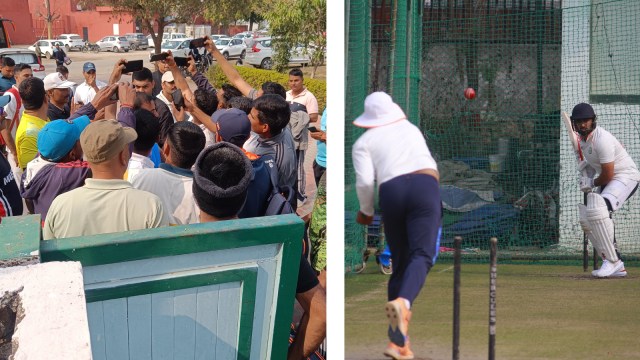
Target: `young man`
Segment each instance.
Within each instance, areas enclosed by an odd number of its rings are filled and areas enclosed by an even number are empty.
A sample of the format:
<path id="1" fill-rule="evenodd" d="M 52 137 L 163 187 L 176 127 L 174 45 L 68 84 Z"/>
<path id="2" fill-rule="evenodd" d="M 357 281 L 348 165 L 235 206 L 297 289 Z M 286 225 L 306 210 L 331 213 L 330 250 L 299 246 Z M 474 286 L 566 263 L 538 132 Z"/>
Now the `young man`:
<path id="1" fill-rule="evenodd" d="M 86 80 L 75 89 L 74 99 L 74 103 L 83 105 L 88 103 L 92 101 L 98 91 L 108 84 L 104 82 L 96 79 L 96 68 L 94 63 L 90 62 L 86 62 L 83 66 L 83 77 Z"/>
<path id="2" fill-rule="evenodd" d="M 0 67 L 0 95 L 3 95 L 4 92 L 8 90 L 14 85 L 16 84 L 16 80 L 14 77 L 15 61 L 10 57 L 6 56 L 1 58 Z"/>
<path id="3" fill-rule="evenodd" d="M 580 146 L 584 156 L 584 160 L 579 167 L 582 172 L 580 183 L 580 189 L 587 194 L 587 205 L 579 204 L 580 222 L 583 229 L 603 262 L 601 268 L 593 272 L 593 276 L 602 278 L 611 277 L 623 277 L 627 274 L 622 260 L 616 248 L 614 226 L 611 216 L 613 212 L 622 207 L 628 198 L 634 194 L 640 180 L 640 174 L 635 163 L 618 140 L 610 133 L 601 127 L 596 125 L 596 115 L 592 107 L 585 103 L 580 103 L 574 107 L 571 118 L 574 129 L 580 136 Z"/>
<path id="4" fill-rule="evenodd" d="M 162 150 L 165 156 L 165 162 L 161 163 L 159 169 L 143 169 L 133 178 L 132 183 L 134 188 L 147 191 L 156 195 L 161 199 L 166 212 L 170 219 L 170 225 L 185 225 L 199 222 L 199 216 L 200 210 L 195 203 L 192 191 L 193 175 L 191 169 L 200 153 L 204 149 L 205 141 L 204 135 L 198 126 L 190 122 L 182 122 L 172 124 Z"/>
<path id="5" fill-rule="evenodd" d="M 253 172 L 251 163 L 240 148 L 227 142 L 220 142 L 202 151 L 196 160 L 193 185 L 193 195 L 201 211 L 200 216 L 200 222 L 213 222 L 227 220 L 238 219 L 238 214 L 245 201 Z M 325 290 L 319 283 L 308 262 L 301 255 L 296 294 L 296 298 L 305 312 L 294 341 L 289 347 L 288 360 L 295 360 L 303 359 L 311 355 L 324 340 L 326 332 L 326 301 Z"/>
<path id="6" fill-rule="evenodd" d="M 90 124 L 90 119 L 85 115 L 70 122 L 63 120 L 55 120 L 46 124 L 40 132 L 37 140 L 39 156 L 28 163 L 23 180 L 20 186 L 21 194 L 33 214 L 41 214 L 41 220 L 44 222 L 52 202 L 59 195 L 84 185 L 86 177 L 90 177 L 90 170 L 87 162 L 82 161 L 83 153 L 79 140 L 81 132 Z"/>
<path id="7" fill-rule="evenodd" d="M 131 182 L 142 169 L 152 169 L 155 167 L 154 162 L 150 159 L 150 155 L 159 137 L 160 127 L 156 116 L 150 111 L 143 109 L 138 109 L 134 111 L 136 122 L 135 130 L 138 136 L 133 145 L 133 152 L 130 159 L 125 177 L 127 181 Z"/>
<path id="8" fill-rule="evenodd" d="M 290 115 L 289 104 L 279 95 L 268 94 L 262 96 L 254 101 L 249 117 L 251 124 L 251 130 L 258 136 L 253 136 L 245 145 L 246 150 L 262 156 L 269 155 L 274 158 L 278 172 L 279 181 L 278 186 L 290 186 L 296 190 L 297 179 L 296 166 L 297 162 L 294 147 L 293 138 L 287 124 L 289 123 Z M 297 204 L 291 204 L 295 208 Z"/>
<path id="9" fill-rule="evenodd" d="M 155 100 L 155 105 L 158 115 L 161 128 L 160 139 L 158 143 L 161 147 L 163 146 L 165 139 L 168 133 L 169 127 L 174 123 L 172 114 L 168 106 L 161 100 L 156 97 Z M 136 92 L 143 92 L 149 95 L 153 95 L 154 83 L 153 76 L 150 70 L 144 67 L 143 70 L 132 73 L 132 83 Z"/>
<path id="10" fill-rule="evenodd" d="M 8 216 L 15 216 L 22 215 L 23 211 L 23 204 L 11 166 L 3 154 L 0 153 L 0 223 L 2 218 Z M 10 121 L 4 114 L 0 114 L 0 130 L 4 130 Z M 4 95 L 6 96 L 0 96 L 0 107 L 5 106 L 10 100 L 10 96 Z"/>
<path id="11" fill-rule="evenodd" d="M 307 127 L 309 123 L 316 123 L 318 120 L 318 103 L 316 97 L 304 85 L 304 79 L 302 71 L 298 68 L 294 68 L 289 73 L 289 78 L 288 82 L 290 90 L 286 92 L 286 101 L 292 104 L 292 114 L 297 114 L 297 116 L 292 116 L 292 120 L 291 125 L 296 147 L 296 156 L 298 160 L 297 168 L 298 174 L 298 191 L 304 198 L 306 183 L 306 178 L 304 168 L 305 153 L 308 146 L 308 134 Z M 303 106 L 296 107 L 297 103 Z M 308 114 L 308 118 L 303 115 Z"/>
<path id="12" fill-rule="evenodd" d="M 19 181 L 22 177 L 22 169 L 18 167 L 16 144 L 16 133 L 24 108 L 18 86 L 26 79 L 33 76 L 33 72 L 31 68 L 28 64 L 19 64 L 15 70 L 15 74 L 16 84 L 4 93 L 10 97 L 10 101 L 4 106 L 4 112 L 7 119 L 9 119 L 8 125 L 0 132 L 7 149 L 9 163 L 10 163 L 16 180 Z"/>
<path id="13" fill-rule="evenodd" d="M 274 166 L 273 161 L 269 165 L 258 155 L 247 151 L 243 149 L 243 151 L 252 164 L 253 174 L 248 190 L 247 198 L 244 205 L 239 213 L 239 218 L 246 218 L 264 216 L 266 209 L 268 199 L 272 192 L 272 186 L 268 166 Z M 217 142 L 228 142 L 242 149 L 243 145 L 250 136 L 251 128 L 251 124 L 246 113 L 238 109 L 227 109 L 220 112 L 216 123 L 218 130 L 216 137 Z"/>
<path id="14" fill-rule="evenodd" d="M 441 223 L 441 204 L 438 185 L 439 177 L 436 163 L 431 155 L 421 131 L 407 119 L 401 108 L 385 92 L 375 92 L 365 98 L 364 113 L 354 121 L 354 125 L 366 129 L 353 146 L 352 155 L 356 176 L 356 189 L 360 205 L 356 221 L 364 226 L 372 223 L 374 212 L 375 186 L 376 181 L 379 189 L 379 203 L 384 224 L 384 232 L 392 254 L 393 272 L 388 285 L 388 302 L 385 308 L 389 322 L 388 335 L 391 341 L 383 354 L 396 359 L 413 359 L 408 336 L 408 329 L 411 304 L 420 292 L 429 271 L 436 261 L 439 243 L 438 234 Z M 402 144 L 402 146 L 388 146 L 391 144 Z"/>
<path id="15" fill-rule="evenodd" d="M 68 102 L 70 91 L 76 84 L 67 80 L 60 72 L 48 74 L 44 79 L 44 87 L 49 99 L 47 115 L 50 120 L 65 119 L 70 118 L 70 107 Z"/>
<path id="16" fill-rule="evenodd" d="M 99 120 L 88 125 L 80 136 L 80 142 L 86 158 L 92 171 L 92 178 L 85 181 L 85 185 L 58 196 L 52 203 L 44 225 L 43 234 L 45 240 L 52 239 L 110 233 L 158 227 L 168 225 L 168 221 L 162 203 L 157 196 L 144 191 L 134 189 L 123 178 L 130 157 L 129 144 L 137 138 L 134 128 L 124 127 L 115 120 Z"/>
<path id="17" fill-rule="evenodd" d="M 63 49 L 61 48 L 59 43 L 56 43 L 53 56 L 56 62 L 56 66 L 64 65 L 64 61 L 66 56 L 67 56 Z"/>

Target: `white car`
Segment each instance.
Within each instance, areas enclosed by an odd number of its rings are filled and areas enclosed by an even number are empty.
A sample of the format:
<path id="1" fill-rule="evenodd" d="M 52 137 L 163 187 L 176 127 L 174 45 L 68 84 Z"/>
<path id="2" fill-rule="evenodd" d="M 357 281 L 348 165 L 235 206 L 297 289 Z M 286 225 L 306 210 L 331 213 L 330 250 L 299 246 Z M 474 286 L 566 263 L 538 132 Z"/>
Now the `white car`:
<path id="1" fill-rule="evenodd" d="M 219 38 L 215 43 L 216 47 L 222 54 L 226 59 L 233 57 L 238 57 L 242 59 L 245 57 L 247 48 L 242 39 L 240 38 Z"/>
<path id="2" fill-rule="evenodd" d="M 163 36 L 162 43 L 166 42 L 167 41 L 178 40 L 182 40 L 187 39 L 187 38 L 186 34 L 182 33 L 164 33 Z"/>
<path id="3" fill-rule="evenodd" d="M 109 51 L 118 52 L 123 51 L 128 52 L 130 48 L 130 44 L 126 37 L 117 35 L 110 36 L 105 36 L 100 40 L 95 43 L 100 47 L 100 51 Z"/>
<path id="4" fill-rule="evenodd" d="M 185 39 L 181 40 L 172 40 L 161 43 L 161 52 L 166 52 L 171 50 L 173 57 L 188 57 L 190 53 L 189 42 L 190 44 L 191 39 Z M 150 53 L 151 55 L 155 54 L 155 51 Z"/>
<path id="5" fill-rule="evenodd" d="M 54 53 L 56 44 L 60 44 L 61 48 L 63 46 L 62 42 L 56 40 L 52 40 L 40 40 L 28 47 L 29 50 L 36 51 L 36 45 L 38 45 L 40 49 L 41 53 L 41 57 L 45 57 L 51 59 Z"/>
<path id="6" fill-rule="evenodd" d="M 210 39 L 215 42 L 216 41 L 219 39 L 224 38 L 229 38 L 229 36 L 228 35 L 220 34 L 212 34 L 211 36 L 210 34 Z"/>
<path id="7" fill-rule="evenodd" d="M 271 46 L 271 37 L 267 37 L 263 38 L 257 38 L 252 48 L 248 51 L 245 62 L 258 68 L 262 68 L 267 70 L 271 70 L 273 66 L 273 60 L 274 52 Z M 311 62 L 310 56 L 304 53 L 304 48 L 299 46 L 290 51 L 289 64 L 301 64 L 305 66 Z"/>
<path id="8" fill-rule="evenodd" d="M 41 63 L 40 59 L 36 55 L 35 51 L 29 49 L 12 47 L 10 48 L 4 48 L 0 49 L 0 58 L 7 57 L 12 58 L 16 64 L 22 63 L 29 64 L 33 71 L 33 76 L 38 77 L 36 78 L 44 79 L 45 75 L 45 67 Z"/>
<path id="9" fill-rule="evenodd" d="M 65 52 L 69 52 L 72 49 L 81 50 L 85 43 L 85 42 L 81 36 L 77 34 L 61 34 L 55 39 L 60 41 L 64 44 L 64 48 Z"/>

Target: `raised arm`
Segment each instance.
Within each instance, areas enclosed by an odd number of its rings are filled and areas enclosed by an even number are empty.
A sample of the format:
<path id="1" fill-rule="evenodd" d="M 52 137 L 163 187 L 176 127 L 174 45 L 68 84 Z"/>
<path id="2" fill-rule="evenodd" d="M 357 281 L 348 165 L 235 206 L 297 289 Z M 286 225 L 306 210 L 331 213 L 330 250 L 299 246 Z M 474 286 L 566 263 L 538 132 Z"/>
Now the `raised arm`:
<path id="1" fill-rule="evenodd" d="M 216 61 L 225 75 L 229 80 L 231 84 L 237 88 L 243 95 L 249 97 L 252 90 L 254 90 L 252 86 L 245 81 L 240 75 L 233 65 L 224 58 L 224 57 L 219 51 L 212 40 L 207 37 L 207 39 L 205 42 L 205 48 L 212 56 Z"/>

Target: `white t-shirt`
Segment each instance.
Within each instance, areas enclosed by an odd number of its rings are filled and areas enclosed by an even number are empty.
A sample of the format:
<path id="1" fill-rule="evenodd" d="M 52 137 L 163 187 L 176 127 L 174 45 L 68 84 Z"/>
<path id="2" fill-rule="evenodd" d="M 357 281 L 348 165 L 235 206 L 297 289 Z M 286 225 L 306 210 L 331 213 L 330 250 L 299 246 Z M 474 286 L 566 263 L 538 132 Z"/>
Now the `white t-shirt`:
<path id="1" fill-rule="evenodd" d="M 208 129 L 204 124 L 198 124 L 205 136 L 205 145 L 204 149 L 209 147 L 215 143 L 215 134 Z"/>
<path id="2" fill-rule="evenodd" d="M 85 105 L 89 103 L 95 97 L 96 93 L 95 89 L 87 84 L 86 81 L 81 84 L 75 89 L 74 100 L 75 103 L 81 103 Z M 101 81 L 96 79 L 96 84 L 99 90 L 103 88 L 103 87 L 107 86 L 107 83 Z"/>
<path id="3" fill-rule="evenodd" d="M 132 184 L 134 188 L 147 191 L 157 195 L 160 199 L 166 212 L 169 216 L 170 225 L 182 225 L 198 223 L 199 221 L 200 210 L 196 204 L 192 191 L 193 178 L 176 174 L 166 170 L 158 168 L 159 169 L 142 169 L 133 180 Z"/>
<path id="4" fill-rule="evenodd" d="M 386 125 L 369 129 L 358 138 L 352 149 L 352 157 L 356 175 L 356 189 L 360 204 L 360 210 L 365 214 L 370 216 L 374 214 L 374 179 L 379 185 L 398 176 L 424 169 L 432 169 L 437 170 L 437 165 L 428 148 L 422 132 L 406 119 Z"/>
<path id="5" fill-rule="evenodd" d="M 640 181 L 640 173 L 637 168 L 635 163 L 621 144 L 611 133 L 599 126 L 588 136 L 586 141 L 581 140 L 580 144 L 585 160 L 595 169 L 597 173 L 601 173 L 601 164 L 614 162 L 614 179 L 622 181 L 628 179 L 636 181 Z"/>
<path id="6" fill-rule="evenodd" d="M 128 165 L 126 176 L 126 180 L 130 182 L 135 178 L 142 169 L 154 168 L 154 164 L 152 160 L 145 156 L 136 153 L 132 153 Z"/>

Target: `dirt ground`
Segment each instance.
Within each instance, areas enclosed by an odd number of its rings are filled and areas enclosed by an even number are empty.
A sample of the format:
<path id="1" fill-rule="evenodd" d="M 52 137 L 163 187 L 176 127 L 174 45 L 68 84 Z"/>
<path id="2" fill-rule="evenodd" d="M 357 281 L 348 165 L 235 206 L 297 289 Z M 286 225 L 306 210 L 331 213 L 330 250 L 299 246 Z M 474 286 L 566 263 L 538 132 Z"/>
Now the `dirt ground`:
<path id="1" fill-rule="evenodd" d="M 497 316 L 496 359 L 623 359 L 640 358 L 640 348 L 635 341 L 640 330 L 640 312 L 637 305 L 640 292 L 640 268 L 627 268 L 629 277 L 616 279 L 594 279 L 576 266 L 524 265 L 498 265 L 497 281 Z M 370 263 L 363 275 L 347 274 L 345 281 L 345 359 L 385 359 L 382 352 L 387 343 L 386 332 L 387 325 L 383 310 L 386 297 L 386 284 L 388 277 L 379 273 L 374 262 Z M 452 359 L 453 265 L 445 263 L 436 265 L 429 274 L 426 284 L 413 307 L 413 320 L 410 326 L 411 344 L 417 359 Z M 461 278 L 461 308 L 460 359 L 486 359 L 488 354 L 489 264 L 463 264 Z"/>

